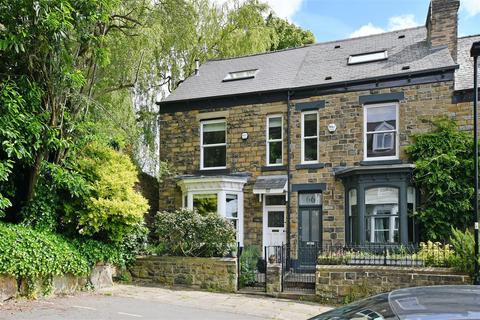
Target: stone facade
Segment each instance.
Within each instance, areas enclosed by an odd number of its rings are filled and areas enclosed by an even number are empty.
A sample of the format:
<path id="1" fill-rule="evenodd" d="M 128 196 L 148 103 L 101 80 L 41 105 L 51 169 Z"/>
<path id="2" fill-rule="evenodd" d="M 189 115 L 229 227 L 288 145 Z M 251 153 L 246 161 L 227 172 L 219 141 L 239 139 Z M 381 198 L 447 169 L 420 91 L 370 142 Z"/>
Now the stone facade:
<path id="1" fill-rule="evenodd" d="M 317 265 L 316 274 L 316 294 L 323 302 L 338 303 L 345 303 L 376 294 L 390 291 L 396 289 L 408 287 L 440 285 L 467 285 L 471 284 L 470 277 L 466 275 L 457 273 L 450 269 L 442 268 L 418 268 L 396 267 L 374 266 L 356 266 L 334 265 Z"/>
<path id="2" fill-rule="evenodd" d="M 202 289 L 225 292 L 235 292 L 237 289 L 237 264 L 235 258 L 207 258 L 185 257 L 170 257 L 166 256 L 162 257 L 152 256 L 146 257 L 139 257 L 136 262 L 130 269 L 132 275 L 133 281 L 143 283 L 158 284 L 170 286 L 184 286 L 198 289 Z"/>
<path id="3" fill-rule="evenodd" d="M 469 130 L 471 126 L 471 107 L 469 103 L 457 104 L 452 103 L 453 89 L 453 80 L 423 84 L 314 96 L 303 99 L 292 99 L 290 104 L 291 118 L 291 152 L 290 156 L 291 184 L 326 183 L 326 189 L 323 193 L 322 222 L 322 232 L 323 244 L 341 244 L 345 242 L 345 192 L 342 182 L 334 176 L 333 169 L 337 167 L 361 166 L 363 158 L 363 106 L 359 102 L 359 97 L 387 93 L 404 93 L 404 99 L 399 102 L 399 119 L 400 161 L 409 162 L 404 150 L 412 141 L 412 135 L 431 130 L 433 126 L 428 121 L 441 117 L 449 117 L 457 120 L 461 129 Z M 284 118 L 283 152 L 284 165 L 287 165 L 287 100 L 260 104 L 241 105 L 222 108 L 195 110 L 161 114 L 162 125 L 160 131 L 161 159 L 174 163 L 178 175 L 200 175 L 200 123 L 201 119 L 225 118 L 227 125 L 227 167 L 231 173 L 241 172 L 250 174 L 249 182 L 244 186 L 244 245 L 262 245 L 262 205 L 258 196 L 253 194 L 252 189 L 257 177 L 261 175 L 287 174 L 286 170 L 266 171 L 266 117 L 272 114 L 282 114 Z M 301 136 L 301 112 L 294 109 L 297 103 L 324 100 L 326 107 L 319 109 L 319 156 L 320 168 L 300 168 Z M 182 204 L 182 195 L 174 179 L 164 181 L 160 189 L 160 210 L 179 208 Z M 297 193 L 292 191 L 290 205 L 291 209 L 290 226 L 291 231 L 290 240 L 293 257 L 297 246 L 298 232 Z M 333 122 L 337 128 L 333 134 L 328 131 L 327 126 Z M 247 140 L 242 140 L 241 136 L 245 131 L 249 136 Z"/>

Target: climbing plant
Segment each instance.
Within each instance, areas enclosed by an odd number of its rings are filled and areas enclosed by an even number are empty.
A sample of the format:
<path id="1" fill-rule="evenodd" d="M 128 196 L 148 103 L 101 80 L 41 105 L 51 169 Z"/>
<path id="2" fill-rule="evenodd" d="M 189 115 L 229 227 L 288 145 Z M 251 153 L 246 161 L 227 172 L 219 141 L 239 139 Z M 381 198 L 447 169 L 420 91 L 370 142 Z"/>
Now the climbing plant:
<path id="1" fill-rule="evenodd" d="M 473 139 L 469 133 L 458 130 L 458 126 L 453 120 L 441 119 L 431 122 L 435 129 L 431 132 L 414 135 L 414 143 L 406 149 L 407 153 L 415 165 L 414 174 L 415 183 L 421 195 L 421 202 L 415 217 L 421 228 L 420 236 L 425 240 L 434 240 L 447 241 L 451 234 L 451 228 L 454 227 L 463 230 L 471 226 L 472 198 L 474 193 L 473 184 Z"/>

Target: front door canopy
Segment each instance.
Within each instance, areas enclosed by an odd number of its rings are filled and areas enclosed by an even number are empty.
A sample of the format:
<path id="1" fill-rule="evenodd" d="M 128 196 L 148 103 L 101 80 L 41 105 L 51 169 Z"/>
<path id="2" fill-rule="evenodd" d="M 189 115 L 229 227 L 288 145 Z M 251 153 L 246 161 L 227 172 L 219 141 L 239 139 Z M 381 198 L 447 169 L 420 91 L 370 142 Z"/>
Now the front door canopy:
<path id="1" fill-rule="evenodd" d="M 259 176 L 257 179 L 253 188 L 253 194 L 284 194 L 287 190 L 287 175 L 271 175 L 269 176 Z"/>

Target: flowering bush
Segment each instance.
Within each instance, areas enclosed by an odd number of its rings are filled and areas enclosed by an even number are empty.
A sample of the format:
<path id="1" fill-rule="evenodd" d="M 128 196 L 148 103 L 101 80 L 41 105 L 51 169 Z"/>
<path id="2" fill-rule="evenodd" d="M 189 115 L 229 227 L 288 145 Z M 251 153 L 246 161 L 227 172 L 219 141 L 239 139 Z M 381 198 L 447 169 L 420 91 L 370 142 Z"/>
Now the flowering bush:
<path id="1" fill-rule="evenodd" d="M 201 214 L 195 210 L 182 209 L 172 212 L 165 211 L 157 213 L 154 224 L 154 234 L 159 242 L 155 251 L 158 254 L 163 254 L 183 256 L 190 256 L 213 257 L 223 256 L 235 247 L 235 230 L 231 224 L 225 219 L 221 217 L 216 213 L 207 213 Z"/>
<path id="2" fill-rule="evenodd" d="M 424 261 L 426 266 L 436 267 L 440 267 L 449 266 L 450 262 L 454 255 L 453 247 L 448 244 L 444 244 L 437 242 L 429 241 L 425 243 L 420 243 L 420 249 L 417 254 L 418 258 Z"/>

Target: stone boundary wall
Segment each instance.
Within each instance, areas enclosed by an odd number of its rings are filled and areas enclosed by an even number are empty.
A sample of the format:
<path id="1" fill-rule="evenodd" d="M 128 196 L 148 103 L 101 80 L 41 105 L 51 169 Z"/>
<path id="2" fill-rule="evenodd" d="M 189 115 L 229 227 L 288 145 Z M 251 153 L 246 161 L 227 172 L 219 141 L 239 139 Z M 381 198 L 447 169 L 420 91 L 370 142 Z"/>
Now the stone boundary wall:
<path id="1" fill-rule="evenodd" d="M 75 276 L 70 274 L 59 276 L 54 276 L 52 279 L 50 288 L 46 287 L 42 279 L 37 280 L 34 286 L 35 290 L 29 294 L 37 297 L 46 295 L 45 293 L 58 295 L 71 294 L 77 291 L 86 290 L 88 283 L 95 289 L 103 288 L 113 286 L 113 276 L 116 272 L 114 267 L 110 265 L 99 264 L 93 268 L 89 276 Z M 28 294 L 27 289 L 27 284 L 25 279 L 18 279 L 10 275 L 0 274 L 0 302 Z"/>
<path id="2" fill-rule="evenodd" d="M 337 265 L 317 265 L 316 270 L 316 294 L 322 302 L 344 303 L 348 303 L 371 295 L 407 287 L 439 285 L 462 285 L 471 284 L 471 278 L 467 275 L 458 273 L 449 268 L 413 268 L 399 267 L 377 266 L 359 266 Z"/>
<path id="3" fill-rule="evenodd" d="M 211 258 L 189 257 L 155 256 L 145 256 L 143 257 L 138 257 L 135 264 L 129 268 L 134 282 L 157 284 L 172 286 L 181 286 L 193 288 L 224 292 L 237 292 L 237 262 L 236 258 Z"/>

